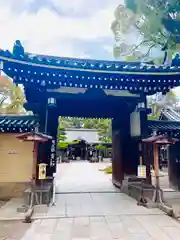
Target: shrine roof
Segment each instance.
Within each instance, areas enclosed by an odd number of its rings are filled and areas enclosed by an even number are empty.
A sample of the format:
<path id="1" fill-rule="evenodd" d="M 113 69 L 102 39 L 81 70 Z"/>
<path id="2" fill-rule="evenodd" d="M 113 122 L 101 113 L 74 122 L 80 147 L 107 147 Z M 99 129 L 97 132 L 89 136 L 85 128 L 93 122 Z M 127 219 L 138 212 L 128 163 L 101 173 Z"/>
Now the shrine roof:
<path id="1" fill-rule="evenodd" d="M 168 131 L 175 130 L 180 131 L 180 121 L 173 121 L 157 120 L 148 120 L 148 126 L 151 130 L 156 131 Z"/>
<path id="2" fill-rule="evenodd" d="M 158 66 L 145 64 L 138 62 L 107 61 L 85 59 L 69 58 L 32 54 L 28 53 L 17 57 L 8 51 L 0 50 L 0 61 L 3 61 L 3 71 L 9 76 L 13 78 L 15 83 L 24 84 L 31 84 L 41 86 L 48 88 L 58 88 L 62 86 L 67 87 L 92 88 L 97 88 L 117 90 L 128 90 L 134 93 L 140 92 L 148 94 L 153 94 L 159 91 L 165 91 L 169 89 L 180 85 L 180 65 L 174 64 L 171 66 Z"/>
<path id="3" fill-rule="evenodd" d="M 162 109 L 160 116 L 159 120 L 160 119 L 169 121 L 180 121 L 180 112 L 177 110 L 170 107 Z"/>
<path id="4" fill-rule="evenodd" d="M 161 135 L 161 134 L 164 135 L 164 134 L 169 136 L 174 137 L 180 138 L 180 121 L 176 121 L 160 120 L 148 120 L 148 127 L 149 133 L 157 132 L 156 133 L 156 134 Z"/>
<path id="5" fill-rule="evenodd" d="M 26 115 L 19 116 L 15 115 L 8 115 L 2 116 L 1 114 L 0 119 L 0 133 L 23 133 L 33 131 L 36 125 L 39 121 L 37 117 L 36 116 Z M 157 134 L 162 134 L 172 132 L 178 135 L 180 132 L 180 121 L 176 121 L 158 120 L 148 120 L 148 129 L 153 132 L 153 131 L 157 131 L 159 133 Z"/>
<path id="6" fill-rule="evenodd" d="M 11 115 L 7 115 L 5 116 L 0 116 L 0 133 L 18 133 L 31 132 L 35 127 L 38 122 L 38 118 L 35 116 L 29 116 L 27 115 L 23 116 Z"/>

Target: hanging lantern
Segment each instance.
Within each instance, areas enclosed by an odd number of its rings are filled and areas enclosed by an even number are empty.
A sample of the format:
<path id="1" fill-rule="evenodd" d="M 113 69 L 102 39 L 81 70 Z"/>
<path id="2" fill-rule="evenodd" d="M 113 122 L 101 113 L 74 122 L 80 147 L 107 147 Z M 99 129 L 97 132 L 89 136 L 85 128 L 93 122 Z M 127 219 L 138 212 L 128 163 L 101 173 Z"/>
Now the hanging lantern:
<path id="1" fill-rule="evenodd" d="M 145 103 L 143 102 L 139 103 L 138 104 L 138 109 L 144 109 L 145 107 Z"/>
<path id="2" fill-rule="evenodd" d="M 3 70 L 3 61 L 0 61 L 0 70 Z"/>
<path id="3" fill-rule="evenodd" d="M 48 106 L 52 107 L 56 106 L 56 99 L 54 98 L 48 98 Z"/>

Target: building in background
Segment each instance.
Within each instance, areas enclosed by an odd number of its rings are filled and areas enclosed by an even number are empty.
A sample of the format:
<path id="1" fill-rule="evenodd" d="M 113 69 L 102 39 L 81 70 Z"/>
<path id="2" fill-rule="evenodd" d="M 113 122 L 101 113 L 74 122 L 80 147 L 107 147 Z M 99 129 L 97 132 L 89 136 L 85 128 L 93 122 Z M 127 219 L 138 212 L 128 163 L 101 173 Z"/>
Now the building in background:
<path id="1" fill-rule="evenodd" d="M 76 159 L 83 160 L 88 160 L 92 159 L 92 157 L 96 158 L 98 161 L 98 157 L 103 155 L 103 157 L 107 157 L 111 155 L 111 149 L 112 145 L 110 142 L 109 144 L 103 143 L 99 140 L 99 134 L 97 129 L 73 128 L 67 128 L 66 130 L 65 128 L 66 139 L 65 141 L 60 143 L 58 148 L 57 149 L 57 155 L 62 158 L 67 158 L 70 160 L 78 160 Z"/>

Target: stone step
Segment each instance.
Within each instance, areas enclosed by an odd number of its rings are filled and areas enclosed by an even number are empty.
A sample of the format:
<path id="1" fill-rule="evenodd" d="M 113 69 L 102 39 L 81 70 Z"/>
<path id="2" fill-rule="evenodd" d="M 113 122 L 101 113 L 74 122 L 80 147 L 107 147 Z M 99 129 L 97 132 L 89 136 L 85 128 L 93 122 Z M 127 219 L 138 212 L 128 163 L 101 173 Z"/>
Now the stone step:
<path id="1" fill-rule="evenodd" d="M 162 189 L 163 193 L 163 196 L 165 200 L 168 199 L 180 199 L 180 192 L 170 188 L 168 189 Z"/>

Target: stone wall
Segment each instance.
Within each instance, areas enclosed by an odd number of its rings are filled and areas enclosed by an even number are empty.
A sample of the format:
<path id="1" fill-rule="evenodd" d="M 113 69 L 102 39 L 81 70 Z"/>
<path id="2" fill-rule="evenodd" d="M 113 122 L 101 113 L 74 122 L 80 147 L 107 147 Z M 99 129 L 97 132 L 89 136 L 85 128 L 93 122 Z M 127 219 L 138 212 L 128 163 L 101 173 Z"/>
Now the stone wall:
<path id="1" fill-rule="evenodd" d="M 15 197 L 15 198 L 18 197 L 18 198 L 23 197 L 23 194 L 26 188 L 27 189 L 29 187 L 29 183 L 19 183 L 9 182 L 7 183 L 0 183 L 0 200 L 8 200 Z"/>

